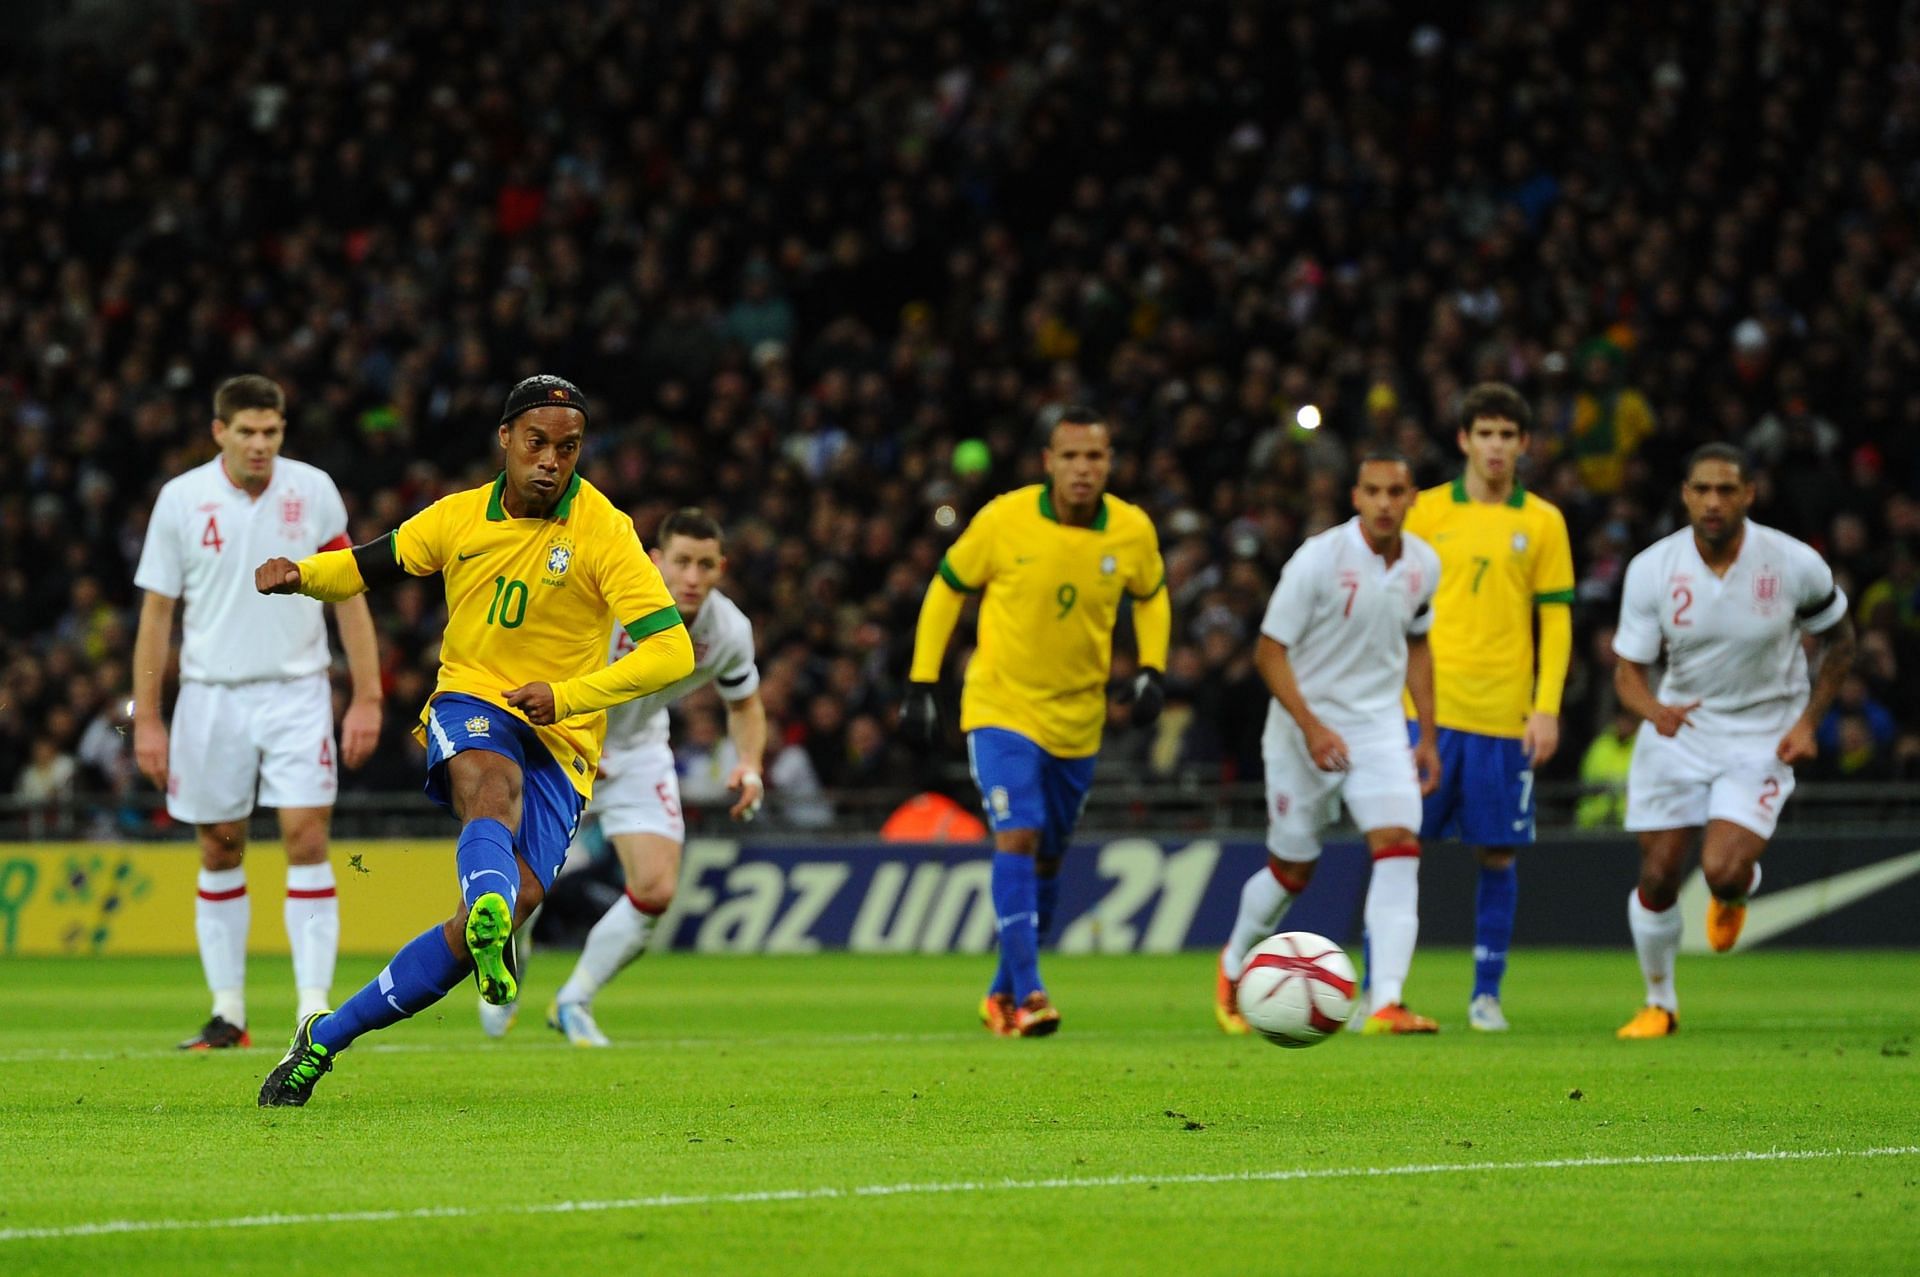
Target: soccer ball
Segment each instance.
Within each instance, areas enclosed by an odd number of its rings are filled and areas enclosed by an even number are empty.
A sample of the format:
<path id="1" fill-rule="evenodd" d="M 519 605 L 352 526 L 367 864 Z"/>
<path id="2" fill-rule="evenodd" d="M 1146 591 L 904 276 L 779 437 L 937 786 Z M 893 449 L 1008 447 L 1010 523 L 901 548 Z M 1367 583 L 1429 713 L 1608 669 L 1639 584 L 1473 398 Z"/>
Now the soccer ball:
<path id="1" fill-rule="evenodd" d="M 1286 1048 L 1310 1047 L 1342 1029 L 1356 1007 L 1357 977 L 1351 961 L 1337 943 L 1310 932 L 1285 932 L 1272 937 L 1250 950 L 1237 990 L 1238 1007 L 1249 1025 L 1269 1041 Z"/>

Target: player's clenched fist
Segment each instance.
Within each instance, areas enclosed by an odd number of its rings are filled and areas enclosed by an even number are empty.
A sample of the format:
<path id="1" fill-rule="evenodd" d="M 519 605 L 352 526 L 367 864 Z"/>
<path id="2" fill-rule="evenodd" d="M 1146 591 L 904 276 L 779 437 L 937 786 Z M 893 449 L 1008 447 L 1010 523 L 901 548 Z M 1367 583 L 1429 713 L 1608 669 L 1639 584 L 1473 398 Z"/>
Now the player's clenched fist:
<path id="1" fill-rule="evenodd" d="M 255 578 L 256 590 L 263 594 L 296 594 L 302 579 L 298 564 L 284 557 L 277 557 L 268 560 L 256 569 Z"/>
<path id="2" fill-rule="evenodd" d="M 555 721 L 555 698 L 550 684 L 546 682 L 533 682 L 509 691 L 505 698 L 509 706 L 521 711 L 530 723 L 537 725 L 552 725 Z"/>

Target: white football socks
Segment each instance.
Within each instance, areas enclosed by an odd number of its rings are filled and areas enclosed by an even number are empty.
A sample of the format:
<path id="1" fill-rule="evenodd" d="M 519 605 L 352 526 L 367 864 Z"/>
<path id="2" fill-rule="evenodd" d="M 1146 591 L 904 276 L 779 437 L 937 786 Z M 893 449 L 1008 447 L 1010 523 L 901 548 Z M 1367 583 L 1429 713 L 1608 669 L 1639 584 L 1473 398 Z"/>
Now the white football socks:
<path id="1" fill-rule="evenodd" d="M 1677 1013 L 1677 997 L 1674 982 L 1676 956 L 1682 939 L 1683 920 L 1677 903 L 1657 912 L 1642 901 L 1637 887 L 1629 894 L 1628 909 L 1630 928 L 1645 981 L 1647 1004 Z"/>
<path id="2" fill-rule="evenodd" d="M 284 917 L 293 963 L 298 999 L 298 1019 L 329 1008 L 330 988 L 334 975 L 339 944 L 340 927 L 336 882 L 330 862 L 311 865 L 288 865 Z"/>
<path id="3" fill-rule="evenodd" d="M 1271 871 L 1273 862 L 1269 861 L 1248 878 L 1243 886 L 1236 921 L 1222 956 L 1222 967 L 1228 979 L 1237 981 L 1243 973 L 1246 956 L 1254 946 L 1271 936 L 1294 896 Z"/>
<path id="4" fill-rule="evenodd" d="M 196 934 L 206 980 L 213 997 L 212 1014 L 240 1028 L 246 1025 L 244 991 L 250 908 L 243 867 L 219 871 L 199 870 L 195 915 Z"/>
<path id="5" fill-rule="evenodd" d="M 595 995 L 617 972 L 643 952 L 655 921 L 654 917 L 640 910 L 629 895 L 623 894 L 591 930 L 574 970 L 557 995 L 560 1004 L 589 1004 Z"/>
<path id="6" fill-rule="evenodd" d="M 1418 930 L 1418 879 L 1419 859 L 1418 855 L 1396 855 L 1374 861 L 1364 912 L 1365 926 L 1368 934 L 1371 1007 L 1378 1008 L 1403 1001 L 1404 986 L 1416 945 Z"/>

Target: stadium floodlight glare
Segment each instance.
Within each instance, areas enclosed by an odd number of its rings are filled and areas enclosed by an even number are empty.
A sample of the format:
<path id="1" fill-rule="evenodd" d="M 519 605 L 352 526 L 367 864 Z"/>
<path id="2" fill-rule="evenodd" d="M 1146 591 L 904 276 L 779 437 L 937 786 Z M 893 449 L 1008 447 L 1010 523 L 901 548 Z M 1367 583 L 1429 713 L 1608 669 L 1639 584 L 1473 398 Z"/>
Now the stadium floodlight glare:
<path id="1" fill-rule="evenodd" d="M 1296 414 L 1296 422 L 1300 428 L 1311 431 L 1317 429 L 1321 423 L 1321 414 L 1316 405 L 1306 404 L 1299 408 Z"/>

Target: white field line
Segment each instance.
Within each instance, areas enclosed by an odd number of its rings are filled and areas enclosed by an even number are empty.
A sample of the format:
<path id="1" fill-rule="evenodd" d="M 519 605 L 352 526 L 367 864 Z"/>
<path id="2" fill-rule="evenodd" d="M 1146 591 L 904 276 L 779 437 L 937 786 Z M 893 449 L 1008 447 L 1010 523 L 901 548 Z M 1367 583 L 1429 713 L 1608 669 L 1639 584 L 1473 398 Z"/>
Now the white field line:
<path id="1" fill-rule="evenodd" d="M 75 1225 L 0 1229 L 0 1243 L 163 1232 L 185 1232 L 486 1217 L 525 1216 L 875 1198 L 1167 1186 L 1466 1175 L 1676 1165 L 1713 1165 L 1920 1156 L 1920 1146 L 1890 1146 L 1859 1149 L 1774 1150 L 1532 1160 L 1528 1161 L 1409 1164 L 1384 1167 L 1307 1168 L 1211 1173 L 932 1182 L 687 1194 L 478 1208 L 461 1206 L 246 1216 L 198 1219 L 103 1220 Z"/>

